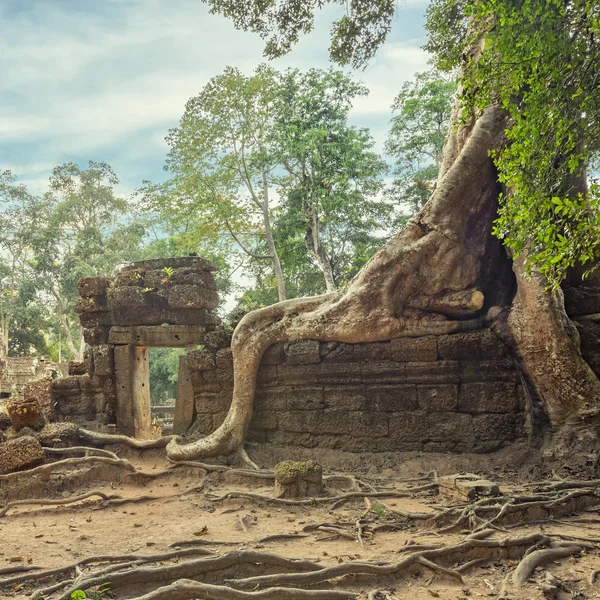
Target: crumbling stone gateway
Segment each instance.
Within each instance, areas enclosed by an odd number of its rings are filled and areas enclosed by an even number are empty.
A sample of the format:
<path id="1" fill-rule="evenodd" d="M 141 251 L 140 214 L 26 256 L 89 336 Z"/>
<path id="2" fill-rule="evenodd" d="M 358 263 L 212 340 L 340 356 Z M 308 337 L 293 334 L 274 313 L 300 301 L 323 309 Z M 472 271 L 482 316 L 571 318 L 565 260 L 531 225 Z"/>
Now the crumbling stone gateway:
<path id="1" fill-rule="evenodd" d="M 265 352 L 259 369 L 255 408 L 247 437 L 251 441 L 289 446 L 330 448 L 358 452 L 366 451 L 491 452 L 518 440 L 535 438 L 547 425 L 543 409 L 519 371 L 512 353 L 484 324 L 479 330 L 463 333 L 394 338 L 390 341 L 354 344 L 311 340 L 274 344 Z M 231 334 L 225 331 L 213 311 L 219 302 L 211 262 L 195 257 L 138 262 L 126 268 L 114 278 L 81 278 L 77 307 L 89 346 L 86 364 L 88 373 L 53 381 L 56 418 L 78 422 L 96 430 L 113 423 L 120 433 L 148 438 L 150 424 L 147 353 L 149 346 L 184 347 L 204 346 L 181 357 L 174 427 L 175 434 L 208 435 L 222 423 L 231 403 L 233 387 L 233 364 L 230 346 Z M 579 326 L 584 356 L 591 365 L 600 367 L 599 324 L 583 317 Z M 588 306 L 582 306 L 580 288 L 566 294 L 568 311 L 575 320 L 590 312 Z"/>
<path id="2" fill-rule="evenodd" d="M 53 382 L 53 391 L 56 419 L 84 424 L 89 428 L 98 429 L 113 423 L 121 433 L 143 439 L 151 437 L 151 425 L 148 353 L 148 347 L 170 347 L 175 348 L 196 347 L 204 342 L 205 334 L 214 330 L 220 321 L 214 312 L 219 300 L 213 273 L 216 265 L 199 257 L 170 258 L 137 262 L 125 268 L 113 278 L 103 277 L 85 277 L 80 279 L 78 287 L 80 297 L 75 306 L 84 330 L 84 338 L 89 347 L 86 353 L 86 374 L 73 375 Z M 175 418 L 177 431 L 184 432 L 194 419 L 193 398 L 185 396 L 185 386 L 180 386 Z M 82 365 L 76 365 L 78 373 Z"/>

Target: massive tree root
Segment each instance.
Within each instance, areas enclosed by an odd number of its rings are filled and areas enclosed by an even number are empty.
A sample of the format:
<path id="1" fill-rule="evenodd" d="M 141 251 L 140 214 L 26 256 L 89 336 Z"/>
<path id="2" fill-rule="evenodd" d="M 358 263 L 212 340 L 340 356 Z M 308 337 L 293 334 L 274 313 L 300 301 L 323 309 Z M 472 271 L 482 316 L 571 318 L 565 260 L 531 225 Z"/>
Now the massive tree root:
<path id="1" fill-rule="evenodd" d="M 496 214 L 499 187 L 490 152 L 502 145 L 507 122 L 505 113 L 498 106 L 490 106 L 475 121 L 452 132 L 447 143 L 437 188 L 421 212 L 410 220 L 404 230 L 378 251 L 357 275 L 344 289 L 321 296 L 286 301 L 248 314 L 237 327 L 233 336 L 234 392 L 229 412 L 221 426 L 207 437 L 186 445 L 175 439 L 167 445 L 167 455 L 173 460 L 184 460 L 243 451 L 244 436 L 251 419 L 257 373 L 263 353 L 274 343 L 303 339 L 353 343 L 383 341 L 394 337 L 432 335 L 474 330 L 498 320 L 497 331 L 512 343 L 525 371 L 543 402 L 553 427 L 558 431 L 566 424 L 587 422 L 600 414 L 600 382 L 581 357 L 574 332 L 560 300 L 545 290 L 545 282 L 539 277 L 527 278 L 521 259 L 512 265 L 499 241 L 491 236 L 491 224 Z M 516 288 L 517 294 L 513 310 L 508 311 Z"/>
<path id="2" fill-rule="evenodd" d="M 501 140 L 506 118 L 498 107 L 489 107 L 476 123 L 466 141 L 462 151 L 441 181 L 431 200 L 419 214 L 409 222 L 405 230 L 378 251 L 346 288 L 323 296 L 286 301 L 248 314 L 237 327 L 233 339 L 234 388 L 232 404 L 224 422 L 214 433 L 192 444 L 184 445 L 173 439 L 166 448 L 171 460 L 184 460 L 240 451 L 251 417 L 258 368 L 265 349 L 277 342 L 301 339 L 355 343 L 388 340 L 393 337 L 448 333 L 478 329 L 499 312 L 492 307 L 493 298 L 486 302 L 486 285 L 480 284 L 498 253 L 500 245 L 489 235 L 489 225 L 496 208 L 497 191 L 494 170 L 487 153 Z"/>

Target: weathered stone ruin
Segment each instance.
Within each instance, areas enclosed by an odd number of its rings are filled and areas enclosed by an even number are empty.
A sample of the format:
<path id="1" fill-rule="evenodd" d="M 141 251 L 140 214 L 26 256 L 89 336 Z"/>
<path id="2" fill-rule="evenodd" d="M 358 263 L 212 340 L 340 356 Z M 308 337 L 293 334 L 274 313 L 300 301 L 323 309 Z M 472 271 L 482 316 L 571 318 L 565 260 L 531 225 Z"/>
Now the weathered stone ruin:
<path id="1" fill-rule="evenodd" d="M 55 405 L 55 418 L 85 424 L 91 427 L 114 424 L 119 432 L 140 438 L 151 438 L 148 351 L 150 347 L 194 348 L 203 343 L 205 333 L 213 330 L 220 321 L 213 312 L 219 300 L 213 273 L 217 268 L 210 262 L 198 257 L 150 260 L 135 263 L 125 268 L 115 277 L 85 277 L 79 280 L 80 298 L 76 304 L 88 349 L 86 359 L 86 374 L 75 374 L 55 382 L 52 389 Z M 185 430 L 193 420 L 193 409 L 191 399 L 185 415 L 176 415 L 177 425 Z M 183 409 L 185 392 L 178 393 L 179 408 Z"/>
<path id="2" fill-rule="evenodd" d="M 518 368 L 514 356 L 490 328 L 464 333 L 397 338 L 384 342 L 354 344 L 308 340 L 272 345 L 265 354 L 259 370 L 254 412 L 248 435 L 249 441 L 286 446 L 362 451 L 492 452 L 518 440 L 535 439 L 547 425 L 543 408 Z M 67 421 L 100 431 L 118 432 L 146 440 L 154 435 L 151 424 L 148 353 L 150 347 L 191 348 L 181 359 L 173 428 L 175 434 L 204 435 L 216 430 L 227 414 L 233 393 L 233 368 L 230 331 L 225 330 L 214 312 L 219 300 L 213 273 L 216 267 L 200 257 L 142 261 L 125 268 L 114 278 L 88 277 L 79 280 L 80 298 L 76 304 L 88 346 L 84 363 L 69 363 L 69 376 L 56 379 L 45 378 L 24 387 L 22 397 L 7 404 L 2 430 L 40 430 L 48 421 Z M 566 307 L 579 328 L 583 357 L 600 373 L 600 295 L 596 288 L 581 285 L 565 290 Z"/>

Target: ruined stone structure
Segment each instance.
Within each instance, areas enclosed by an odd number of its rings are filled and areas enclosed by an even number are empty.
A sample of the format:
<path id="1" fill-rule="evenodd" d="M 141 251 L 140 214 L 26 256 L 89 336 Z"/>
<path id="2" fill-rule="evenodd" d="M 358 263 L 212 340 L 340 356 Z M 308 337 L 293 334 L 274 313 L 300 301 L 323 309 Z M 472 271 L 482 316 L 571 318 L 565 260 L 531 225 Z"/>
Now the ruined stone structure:
<path id="1" fill-rule="evenodd" d="M 429 451 L 490 452 L 527 435 L 528 396 L 524 390 L 520 376 L 507 350 L 491 331 L 466 334 L 393 339 L 389 342 L 358 344 L 328 343 L 309 340 L 271 346 L 262 361 L 249 440 L 312 447 L 337 448 L 350 451 Z M 198 429 L 204 433 L 214 430 L 224 418 L 231 399 L 233 378 L 230 349 L 194 352 L 188 360 L 196 403 Z"/>
<path id="2" fill-rule="evenodd" d="M 213 330 L 220 320 L 212 313 L 218 303 L 218 293 L 212 272 L 217 269 L 212 263 L 197 257 L 149 260 L 135 263 L 123 269 L 115 278 L 99 277 L 85 277 L 79 280 L 79 298 L 75 307 L 84 330 L 84 338 L 89 346 L 86 358 L 87 373 L 70 376 L 54 382 L 55 419 L 83 423 L 89 425 L 116 424 L 119 432 L 141 438 L 151 437 L 151 425 L 148 353 L 148 347 L 196 347 L 204 342 L 204 333 Z M 179 428 L 185 430 L 192 423 L 193 413 L 176 413 L 175 420 Z"/>
<path id="3" fill-rule="evenodd" d="M 330 448 L 352 451 L 420 451 L 491 452 L 517 440 L 534 437 L 548 426 L 544 411 L 517 367 L 513 354 L 489 328 L 468 333 L 396 338 L 386 342 L 353 344 L 307 340 L 270 346 L 263 358 L 259 372 L 255 408 L 248 440 L 283 445 Z M 201 348 L 181 357 L 173 433 L 209 434 L 223 421 L 232 399 L 233 367 L 230 347 L 231 333 L 225 331 L 212 311 L 219 303 L 211 263 L 197 257 L 138 262 L 126 268 L 114 278 L 83 278 L 79 285 L 81 298 L 76 305 L 89 347 L 85 367 L 88 372 L 52 382 L 55 418 L 94 425 L 116 424 L 118 432 L 142 438 L 150 436 L 150 410 L 147 349 L 151 346 Z M 567 309 L 580 330 L 584 358 L 600 373 L 600 324 L 594 311 L 600 295 L 576 287 L 565 291 Z"/>
<path id="4" fill-rule="evenodd" d="M 27 384 L 38 379 L 49 378 L 53 379 L 67 375 L 67 365 L 64 363 L 58 363 L 38 357 L 28 356 L 21 357 L 7 357 L 0 361 L 0 398 L 4 397 L 8 397 L 17 393 L 21 393 Z"/>

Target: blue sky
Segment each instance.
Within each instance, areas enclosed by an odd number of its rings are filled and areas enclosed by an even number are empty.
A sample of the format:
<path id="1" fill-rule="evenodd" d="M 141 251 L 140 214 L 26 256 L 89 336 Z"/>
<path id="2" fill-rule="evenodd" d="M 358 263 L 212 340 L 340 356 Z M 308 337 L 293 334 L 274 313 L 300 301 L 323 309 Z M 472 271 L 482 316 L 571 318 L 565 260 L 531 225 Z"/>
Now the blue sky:
<path id="1" fill-rule="evenodd" d="M 236 31 L 226 18 L 211 15 L 200 0 L 0 0 L 0 56 L 0 170 L 10 169 L 36 193 L 44 191 L 52 166 L 69 160 L 85 165 L 89 159 L 111 163 L 121 180 L 120 192 L 129 193 L 145 179 L 156 181 L 165 177 L 162 168 L 167 148 L 164 139 L 168 129 L 177 125 L 187 100 L 198 93 L 210 78 L 220 73 L 227 64 L 249 73 L 263 60 L 262 42 L 255 34 Z M 354 74 L 372 90 L 369 97 L 356 102 L 352 115 L 354 124 L 371 128 L 380 148 L 388 126 L 391 102 L 405 80 L 411 79 L 415 72 L 427 69 L 427 56 L 420 48 L 425 41 L 424 22 L 426 0 L 406 0 L 401 3 L 391 36 L 367 69 Z M 272 63 L 277 69 L 328 67 L 329 24 L 344 9 L 336 4 L 319 15 L 314 32 L 303 39 L 289 55 Z"/>

